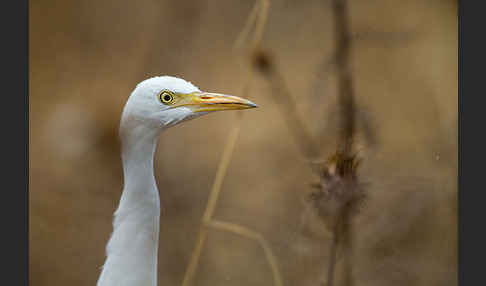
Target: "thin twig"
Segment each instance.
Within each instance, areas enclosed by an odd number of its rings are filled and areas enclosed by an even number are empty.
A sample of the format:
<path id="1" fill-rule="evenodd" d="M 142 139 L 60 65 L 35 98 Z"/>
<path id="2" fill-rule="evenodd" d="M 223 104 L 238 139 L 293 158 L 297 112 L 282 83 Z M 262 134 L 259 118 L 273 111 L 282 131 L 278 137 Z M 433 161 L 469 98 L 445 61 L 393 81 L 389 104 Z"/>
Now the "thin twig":
<path id="1" fill-rule="evenodd" d="M 269 84 L 271 89 L 270 95 L 274 96 L 275 101 L 281 112 L 286 124 L 304 156 L 305 159 L 308 160 L 313 171 L 318 172 L 314 163 L 319 154 L 319 149 L 313 137 L 306 127 L 303 121 L 299 115 L 296 108 L 296 103 L 277 65 L 273 60 L 268 53 L 262 50 L 258 50 L 253 57 L 253 67 L 262 74 Z"/>
<path id="2" fill-rule="evenodd" d="M 214 228 L 235 233 L 239 235 L 244 236 L 250 239 L 257 241 L 264 251 L 265 256 L 271 269 L 273 276 L 274 282 L 276 286 L 282 286 L 283 284 L 277 262 L 277 260 L 271 249 L 270 245 L 261 234 L 246 227 L 231 223 L 215 220 L 210 221 L 207 226 Z"/>
<path id="3" fill-rule="evenodd" d="M 341 234 L 342 237 L 340 242 L 343 246 L 344 256 L 343 254 L 344 260 L 344 266 L 343 264 L 344 272 L 344 280 L 343 285 L 348 286 L 353 286 L 353 266 L 352 262 L 353 254 L 353 227 L 351 217 L 351 208 L 345 208 L 344 213 L 342 217 L 343 222 Z"/>
<path id="4" fill-rule="evenodd" d="M 235 124 L 230 134 L 223 153 L 210 194 L 206 208 L 202 219 L 204 224 L 201 227 L 196 241 L 196 245 L 191 257 L 190 262 L 186 271 L 182 285 L 185 286 L 189 285 L 195 273 L 203 245 L 206 239 L 208 230 L 204 225 L 210 221 L 214 212 L 219 195 L 221 191 L 221 186 L 224 178 L 240 131 L 240 124 Z"/>
<path id="5" fill-rule="evenodd" d="M 213 185 L 212 190 L 214 190 L 210 195 L 207 206 L 206 210 L 203 216 L 203 222 L 207 222 L 212 218 L 221 189 L 222 184 L 232 156 L 240 130 L 240 124 L 235 124 L 230 134 L 219 166 L 216 175 Z"/>
<path id="6" fill-rule="evenodd" d="M 224 179 L 240 130 L 242 115 L 238 114 L 225 146 L 222 158 L 219 164 L 215 179 L 213 183 L 207 205 L 202 219 L 203 223 L 200 228 L 195 247 L 191 255 L 190 261 L 187 268 L 183 279 L 182 286 L 189 286 L 194 276 L 198 265 L 201 252 L 207 236 L 208 229 L 206 225 L 211 223 L 212 218 L 221 190 L 222 183 Z M 251 48 L 259 46 L 263 33 L 268 11 L 269 0 L 257 0 L 251 13 L 248 18 L 244 28 L 233 45 L 233 49 L 236 50 L 249 32 L 252 23 L 256 20 L 256 29 Z M 243 88 L 243 94 L 247 93 L 249 84 L 251 80 L 251 75 L 248 75 Z M 273 271 L 276 264 L 269 260 L 271 266 Z M 281 281 L 280 276 L 278 276 L 278 281 Z M 267 259 L 270 256 L 266 255 Z M 281 283 L 277 285 L 283 285 Z"/>
<path id="7" fill-rule="evenodd" d="M 255 1 L 253 8 L 248 17 L 244 27 L 238 36 L 234 43 L 233 48 L 236 49 L 240 47 L 246 38 L 247 38 L 251 28 L 257 17 L 259 11 L 260 5 L 260 1 Z"/>
<path id="8" fill-rule="evenodd" d="M 340 146 L 342 146 L 343 153 L 346 155 L 350 155 L 352 142 L 355 132 L 355 127 L 356 123 L 355 116 L 355 108 L 353 84 L 352 80 L 350 58 L 351 38 L 349 28 L 349 20 L 347 2 L 346 0 L 333 0 L 332 5 L 334 17 L 334 36 L 336 45 L 335 50 L 337 75 L 338 81 L 338 105 L 341 110 Z"/>
<path id="9" fill-rule="evenodd" d="M 254 5 L 248 17 L 244 27 L 238 36 L 234 43 L 233 49 L 238 49 L 242 44 L 248 36 L 249 33 L 254 22 L 256 22 L 255 27 L 255 31 L 253 35 L 252 45 L 249 45 L 252 50 L 258 48 L 261 42 L 263 35 L 264 29 L 268 15 L 268 11 L 270 3 L 269 0 L 257 0 Z"/>
<path id="10" fill-rule="evenodd" d="M 268 11 L 270 3 L 269 0 L 258 0 L 261 4 L 261 9 L 257 21 L 255 29 L 255 32 L 253 40 L 253 44 L 252 48 L 254 49 L 258 48 L 261 44 L 261 39 L 262 41 L 264 29 L 268 15 Z"/>
<path id="11" fill-rule="evenodd" d="M 334 229 L 332 233 L 332 240 L 330 246 L 330 255 L 328 267 L 328 276 L 327 285 L 325 286 L 332 286 L 333 284 L 333 279 L 336 260 L 336 256 L 338 243 L 338 229 L 339 224 L 335 223 Z"/>
<path id="12" fill-rule="evenodd" d="M 332 9 L 334 17 L 334 28 L 335 50 L 338 85 L 338 108 L 340 108 L 340 120 L 341 120 L 338 146 L 345 158 L 353 156 L 352 151 L 353 140 L 356 130 L 356 108 L 354 98 L 354 93 L 351 69 L 351 33 L 350 35 L 348 8 L 347 0 L 332 0 Z M 351 221 L 350 216 L 351 208 L 346 205 L 340 213 L 334 229 L 334 234 L 336 247 L 340 242 L 348 254 L 352 253 L 351 249 L 352 245 Z M 347 286 L 352 286 L 352 267 L 349 255 L 345 255 L 345 282 Z M 331 255 L 327 286 L 332 286 L 334 274 L 335 255 Z M 340 234 L 344 238 L 339 240 Z M 352 190 L 344 190 L 348 193 Z M 347 181 L 350 177 L 345 178 Z"/>

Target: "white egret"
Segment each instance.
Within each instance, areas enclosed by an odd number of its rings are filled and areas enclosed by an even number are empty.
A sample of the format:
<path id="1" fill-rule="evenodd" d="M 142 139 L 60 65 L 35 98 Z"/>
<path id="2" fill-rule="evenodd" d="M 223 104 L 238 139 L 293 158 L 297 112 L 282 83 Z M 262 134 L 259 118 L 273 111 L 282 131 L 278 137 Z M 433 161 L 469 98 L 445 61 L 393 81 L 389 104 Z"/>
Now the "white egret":
<path id="1" fill-rule="evenodd" d="M 113 232 L 106 247 L 106 257 L 97 286 L 152 286 L 157 284 L 157 256 L 158 250 L 160 205 L 158 191 L 155 180 L 153 167 L 155 147 L 159 134 L 165 129 L 187 120 L 215 111 L 245 109 L 257 107 L 251 101 L 234 96 L 206 92 L 202 92 L 191 83 L 179 78 L 167 76 L 161 76 L 148 79 L 138 84 L 128 99 L 123 111 L 120 124 L 120 135 L 122 147 L 122 158 L 124 181 L 124 186 L 119 205 L 114 215 Z"/>

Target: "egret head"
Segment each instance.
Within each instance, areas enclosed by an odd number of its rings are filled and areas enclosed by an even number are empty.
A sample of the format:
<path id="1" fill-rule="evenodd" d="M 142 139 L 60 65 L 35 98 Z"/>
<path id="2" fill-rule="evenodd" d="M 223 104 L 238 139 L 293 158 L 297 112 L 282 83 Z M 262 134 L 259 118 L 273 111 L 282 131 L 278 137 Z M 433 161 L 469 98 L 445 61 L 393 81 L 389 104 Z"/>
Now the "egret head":
<path id="1" fill-rule="evenodd" d="M 200 91 L 198 88 L 189 82 L 179 78 L 168 76 L 160 76 L 151 78 L 143 81 L 138 84 L 130 96 L 125 106 L 122 117 L 122 125 L 129 125 L 131 129 L 140 126 L 147 127 L 151 129 L 160 130 L 214 111 L 232 110 L 254 108 L 258 106 L 248 100 L 234 96 Z"/>

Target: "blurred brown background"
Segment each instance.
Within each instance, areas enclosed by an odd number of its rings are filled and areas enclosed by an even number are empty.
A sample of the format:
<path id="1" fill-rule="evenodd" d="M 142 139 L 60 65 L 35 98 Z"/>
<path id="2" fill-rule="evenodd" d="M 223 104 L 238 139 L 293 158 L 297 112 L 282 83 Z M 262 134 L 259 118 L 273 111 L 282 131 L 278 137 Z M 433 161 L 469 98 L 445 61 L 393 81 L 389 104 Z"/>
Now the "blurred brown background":
<path id="1" fill-rule="evenodd" d="M 249 69 L 241 55 L 234 52 L 232 46 L 252 7 L 253 1 L 173 1 L 153 0 L 131 1 L 89 0 L 75 1 L 31 0 L 30 8 L 30 285 L 95 285 L 103 262 L 105 245 L 112 230 L 112 216 L 121 194 L 123 182 L 117 130 L 122 108 L 129 94 L 138 82 L 148 77 L 165 74 L 183 77 L 205 90 L 241 95 L 242 79 Z M 363 162 L 359 176 L 368 183 L 369 197 L 356 218 L 354 279 L 357 285 L 456 285 L 457 281 L 457 55 L 457 2 L 449 0 L 350 0 L 349 5 L 353 38 L 352 63 L 357 101 L 377 142 L 372 145 L 361 139 Z M 263 234 L 276 254 L 285 285 L 318 285 L 326 276 L 330 235 L 318 220 L 308 212 L 304 199 L 315 179 L 287 127 L 265 81 L 256 75 L 249 95 L 261 108 L 245 112 L 241 133 L 226 177 L 215 217 L 247 226 Z M 230 112 L 215 114 L 177 126 L 162 134 L 156 155 L 155 168 L 163 206 L 159 258 L 159 285 L 180 285 L 193 247 L 214 175 L 235 114 Z M 272 52 L 296 101 L 299 113 L 315 136 L 323 138 L 322 142 L 333 142 L 336 83 L 332 68 L 333 44 L 332 16 L 329 1 L 272 0 L 262 46 Z M 209 234 L 193 285 L 272 285 L 272 277 L 261 250 L 255 242 L 229 233 L 213 230 Z M 325 155 L 335 147 L 322 143 Z"/>

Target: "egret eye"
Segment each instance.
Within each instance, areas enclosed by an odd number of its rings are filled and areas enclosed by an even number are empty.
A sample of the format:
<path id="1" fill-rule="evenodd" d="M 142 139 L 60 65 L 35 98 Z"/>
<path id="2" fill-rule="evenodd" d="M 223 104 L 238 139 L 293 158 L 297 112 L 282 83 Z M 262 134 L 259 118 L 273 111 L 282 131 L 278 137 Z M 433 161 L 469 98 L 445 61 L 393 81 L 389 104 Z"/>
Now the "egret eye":
<path id="1" fill-rule="evenodd" d="M 170 104 L 173 100 L 174 99 L 172 93 L 168 91 L 163 91 L 159 94 L 159 98 L 162 103 L 168 105 L 166 104 Z"/>

